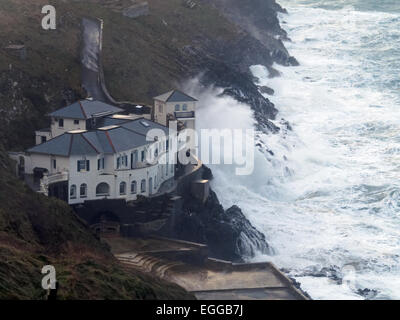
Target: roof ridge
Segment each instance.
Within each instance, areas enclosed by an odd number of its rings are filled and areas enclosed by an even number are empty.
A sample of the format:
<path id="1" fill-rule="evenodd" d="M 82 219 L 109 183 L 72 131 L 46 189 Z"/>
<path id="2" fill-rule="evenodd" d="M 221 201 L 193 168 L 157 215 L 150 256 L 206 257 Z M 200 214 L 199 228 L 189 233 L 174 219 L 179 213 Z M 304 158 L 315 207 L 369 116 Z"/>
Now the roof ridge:
<path id="1" fill-rule="evenodd" d="M 82 112 L 85 118 L 86 120 L 87 118 L 87 116 L 85 111 L 82 105 L 81 100 L 78 101 L 78 102 Z"/>
<path id="2" fill-rule="evenodd" d="M 104 131 L 105 134 L 111 146 L 114 153 L 116 153 L 116 150 L 114 146 L 110 136 L 109 135 L 108 131 Z"/>
<path id="3" fill-rule="evenodd" d="M 95 147 L 84 135 L 84 133 L 80 134 L 85 141 L 99 154 L 100 152 Z"/>

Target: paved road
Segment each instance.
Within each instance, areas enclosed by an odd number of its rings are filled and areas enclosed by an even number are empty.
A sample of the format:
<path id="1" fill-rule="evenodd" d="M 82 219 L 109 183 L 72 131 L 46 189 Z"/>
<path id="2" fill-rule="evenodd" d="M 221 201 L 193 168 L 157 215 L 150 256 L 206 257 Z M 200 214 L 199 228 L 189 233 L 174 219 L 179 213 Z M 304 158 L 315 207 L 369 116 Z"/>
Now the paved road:
<path id="1" fill-rule="evenodd" d="M 116 104 L 116 102 L 110 95 L 105 87 L 103 77 L 103 71 L 100 58 L 101 57 L 102 43 L 102 24 L 101 20 L 95 20 L 84 18 L 82 20 L 83 31 L 82 38 L 83 36 L 81 57 L 82 69 L 82 85 L 85 89 L 90 97 L 92 97 L 97 100 L 112 104 Z"/>

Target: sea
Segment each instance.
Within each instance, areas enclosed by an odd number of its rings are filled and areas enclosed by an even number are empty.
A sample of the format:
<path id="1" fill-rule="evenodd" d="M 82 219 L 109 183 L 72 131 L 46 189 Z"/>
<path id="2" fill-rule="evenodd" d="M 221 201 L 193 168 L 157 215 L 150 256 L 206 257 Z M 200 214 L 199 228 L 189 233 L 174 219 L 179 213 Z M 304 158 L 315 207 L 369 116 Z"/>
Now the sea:
<path id="1" fill-rule="evenodd" d="M 291 39 L 284 44 L 301 65 L 296 67 L 272 66 L 282 73 L 280 77 L 270 78 L 267 69 L 261 65 L 252 66 L 251 71 L 258 80 L 257 84 L 274 88 L 275 94 L 267 97 L 274 103 L 279 112 L 274 123 L 282 128 L 278 134 L 256 134 L 261 147 L 256 149 L 253 174 L 239 177 L 230 165 L 210 165 L 215 177 L 212 186 L 224 207 L 238 205 L 254 226 L 264 234 L 274 253 L 268 255 L 259 253 L 248 261 L 271 261 L 299 283 L 302 289 L 314 299 L 400 299 L 400 0 L 279 0 L 280 5 L 288 10 L 288 14 L 279 14 L 280 23 Z M 200 128 L 252 128 L 255 123 L 250 107 L 226 97 L 222 97 L 215 90 L 200 95 L 201 105 L 198 112 L 198 124 Z M 290 123 L 291 131 L 282 125 L 282 118 Z"/>

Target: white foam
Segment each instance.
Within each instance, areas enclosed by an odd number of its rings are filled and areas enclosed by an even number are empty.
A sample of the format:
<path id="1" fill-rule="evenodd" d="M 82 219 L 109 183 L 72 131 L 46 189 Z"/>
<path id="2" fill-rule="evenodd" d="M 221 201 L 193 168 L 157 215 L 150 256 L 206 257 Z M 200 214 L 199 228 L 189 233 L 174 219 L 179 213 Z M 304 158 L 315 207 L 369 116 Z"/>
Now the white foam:
<path id="1" fill-rule="evenodd" d="M 253 224 L 265 233 L 268 241 L 277 252 L 273 257 L 259 255 L 254 261 L 270 260 L 289 271 L 315 299 L 350 299 L 361 298 L 356 290 L 368 288 L 378 291 L 376 298 L 400 298 L 400 151 L 400 130 L 399 119 L 400 95 L 395 91 L 400 65 L 389 61 L 394 52 L 385 39 L 397 34 L 400 29 L 399 15 L 377 12 L 359 12 L 348 6 L 336 11 L 312 7 L 309 1 L 282 1 L 291 14 L 282 18 L 293 42 L 287 44 L 291 53 L 300 61 L 301 66 L 288 68 L 275 66 L 283 75 L 279 78 L 269 79 L 263 66 L 254 66 L 251 71 L 260 78 L 261 84 L 271 86 L 276 92 L 271 99 L 280 111 L 278 118 L 283 117 L 290 121 L 295 131 L 276 135 L 262 135 L 258 138 L 275 154 L 257 152 L 256 157 L 256 168 L 252 176 L 238 178 L 228 166 L 212 166 L 215 178 L 212 185 L 224 206 L 239 205 Z M 207 92 L 199 98 L 201 106 L 198 115 L 198 127 L 249 127 L 254 123 L 249 107 L 228 98 L 217 97 L 217 92 Z M 341 270 L 348 265 L 355 266 L 355 278 L 350 288 L 323 277 L 314 277 L 310 272 L 332 267 Z"/>

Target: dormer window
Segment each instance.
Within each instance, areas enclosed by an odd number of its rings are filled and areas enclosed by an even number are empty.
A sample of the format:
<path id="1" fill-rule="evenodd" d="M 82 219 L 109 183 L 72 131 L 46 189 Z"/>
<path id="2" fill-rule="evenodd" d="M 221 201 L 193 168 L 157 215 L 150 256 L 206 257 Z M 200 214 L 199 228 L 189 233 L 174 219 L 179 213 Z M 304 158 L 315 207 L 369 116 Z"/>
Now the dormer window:
<path id="1" fill-rule="evenodd" d="M 58 119 L 58 126 L 61 128 L 65 127 L 64 126 L 64 119 Z"/>

